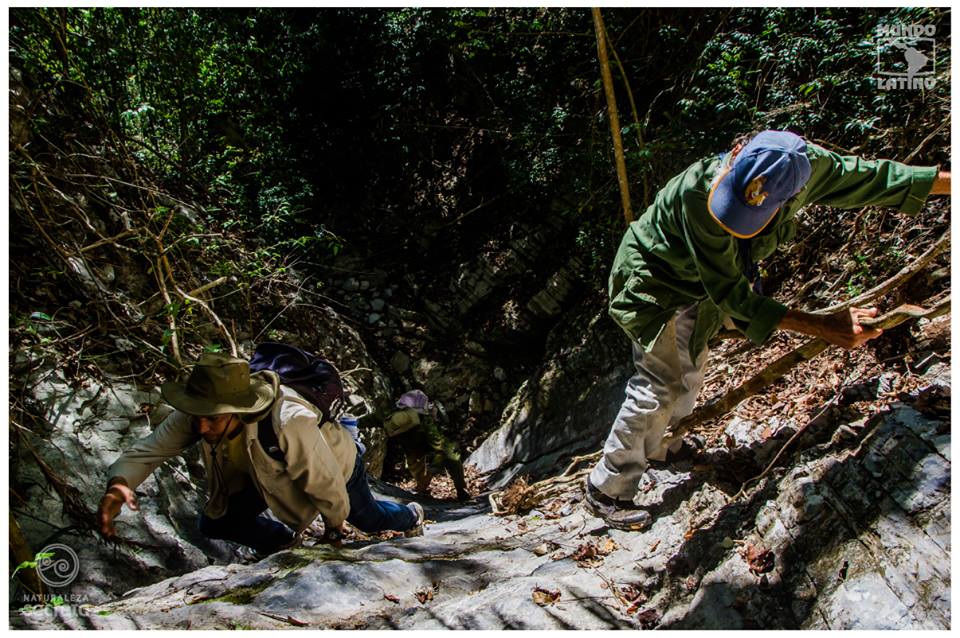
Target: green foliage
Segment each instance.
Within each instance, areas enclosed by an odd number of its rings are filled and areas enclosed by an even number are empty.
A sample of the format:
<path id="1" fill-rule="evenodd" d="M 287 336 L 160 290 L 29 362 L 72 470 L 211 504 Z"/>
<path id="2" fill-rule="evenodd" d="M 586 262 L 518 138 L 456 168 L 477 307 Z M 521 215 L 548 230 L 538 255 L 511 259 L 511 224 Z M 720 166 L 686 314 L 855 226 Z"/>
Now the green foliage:
<path id="1" fill-rule="evenodd" d="M 95 8 L 91 9 L 14 9 L 11 18 L 11 55 L 41 90 L 55 93 L 83 88 L 90 103 L 135 150 L 137 158 L 149 169 L 186 183 L 205 184 L 208 195 L 220 203 L 220 211 L 229 210 L 235 227 L 256 232 L 273 243 L 287 239 L 291 230 L 302 232 L 311 224 L 303 215 L 313 207 L 313 186 L 296 171 L 289 139 L 296 134 L 288 101 L 297 84 L 305 82 L 302 49 L 311 43 L 314 33 L 298 29 L 296 16 L 288 12 L 264 10 L 144 9 Z"/>
<path id="2" fill-rule="evenodd" d="M 33 560 L 21 562 L 15 569 L 10 578 L 13 579 L 21 569 L 36 569 L 39 564 L 43 561 L 53 557 L 55 553 L 45 552 L 40 552 L 35 555 Z M 61 603 L 62 605 L 62 598 Z"/>
<path id="3" fill-rule="evenodd" d="M 929 8 L 887 10 L 830 8 L 813 10 L 785 8 L 741 10 L 733 13 L 703 48 L 700 62 L 679 102 L 680 112 L 677 124 L 693 134 L 698 144 L 726 143 L 736 135 L 757 128 L 789 128 L 848 148 L 864 146 L 865 137 L 878 136 L 912 116 L 916 118 L 931 106 L 929 96 L 908 91 L 886 91 L 878 89 L 875 75 L 878 59 L 877 27 L 882 24 L 928 24 L 937 26 L 939 35 L 949 33 L 948 13 Z M 948 47 L 939 47 L 937 68 L 949 67 Z M 944 76 L 933 95 L 947 96 L 949 83 Z M 873 143 L 874 151 L 901 149 L 888 138 L 887 149 Z"/>
<path id="4" fill-rule="evenodd" d="M 312 263 L 337 258 L 350 248 L 377 251 L 436 228 L 449 229 L 432 259 L 440 261 L 475 250 L 524 211 L 560 217 L 572 230 L 568 247 L 591 265 L 590 277 L 602 280 L 623 228 L 590 12 L 586 9 L 488 8 L 315 9 L 99 8 L 11 9 L 11 62 L 25 73 L 37 93 L 71 101 L 82 95 L 90 112 L 104 119 L 147 169 L 191 191 L 205 205 L 194 221 L 164 202 L 156 207 L 156 229 L 167 223 L 179 250 L 206 258 L 214 274 L 240 277 L 244 286 L 283 270 L 300 257 Z M 917 130 L 939 125 L 949 108 L 949 75 L 944 71 L 934 92 L 881 91 L 876 88 L 877 25 L 899 23 L 935 24 L 945 43 L 949 35 L 949 11 L 925 7 L 889 9 L 836 8 L 656 9 L 604 9 L 615 60 L 613 71 L 636 216 L 668 178 L 700 156 L 725 150 L 734 136 L 758 127 L 788 128 L 863 154 L 900 152 L 919 143 Z M 220 244 L 200 237 L 206 227 L 256 238 L 256 247 L 244 258 L 224 253 Z M 71 131 L 95 145 L 101 136 L 93 126 L 77 127 L 54 113 L 31 121 L 36 133 Z M 945 128 L 930 144 L 930 161 L 944 161 L 949 139 Z M 949 46 L 940 46 L 938 69 L 949 69 Z M 638 113 L 632 113 L 625 80 L 629 81 Z"/>

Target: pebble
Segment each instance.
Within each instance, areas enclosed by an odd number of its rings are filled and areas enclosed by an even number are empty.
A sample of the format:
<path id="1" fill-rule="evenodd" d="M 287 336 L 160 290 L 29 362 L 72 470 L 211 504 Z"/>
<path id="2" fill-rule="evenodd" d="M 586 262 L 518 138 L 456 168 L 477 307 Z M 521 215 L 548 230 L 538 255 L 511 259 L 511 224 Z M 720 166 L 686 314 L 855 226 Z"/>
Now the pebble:
<path id="1" fill-rule="evenodd" d="M 378 312 L 383 310 L 385 305 L 385 301 L 379 298 L 375 298 L 370 302 L 370 306 L 373 311 Z"/>
<path id="2" fill-rule="evenodd" d="M 410 357 L 399 350 L 392 355 L 390 362 L 391 367 L 398 373 L 402 374 L 408 370 L 410 366 Z"/>

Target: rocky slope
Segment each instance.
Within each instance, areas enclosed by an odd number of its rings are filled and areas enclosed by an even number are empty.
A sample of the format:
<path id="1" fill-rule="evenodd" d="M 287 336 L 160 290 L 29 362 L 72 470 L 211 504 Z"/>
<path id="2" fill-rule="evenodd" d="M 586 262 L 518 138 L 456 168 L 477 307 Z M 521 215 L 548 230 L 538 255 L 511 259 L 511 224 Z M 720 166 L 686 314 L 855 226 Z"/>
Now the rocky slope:
<path id="1" fill-rule="evenodd" d="M 429 521 L 424 537 L 348 544 L 341 548 L 315 546 L 279 553 L 259 562 L 209 565 L 181 538 L 173 508 L 163 512 L 173 478 L 168 476 L 148 490 L 142 515 L 125 514 L 128 530 L 141 529 L 181 550 L 198 569 L 111 597 L 106 590 L 125 588 L 116 578 L 90 604 L 49 606 L 15 612 L 11 625 L 26 628 L 442 628 L 455 629 L 752 628 L 948 628 L 950 624 L 950 480 L 949 367 L 941 365 L 928 370 L 923 388 L 870 419 L 849 409 L 828 410 L 805 429 L 773 472 L 737 497 L 732 477 L 768 462 L 797 429 L 788 418 L 755 425 L 733 419 L 728 427 L 730 447 L 709 449 L 695 461 L 657 468 L 644 500 L 657 514 L 653 527 L 639 534 L 609 529 L 582 509 L 579 478 L 572 479 L 563 493 L 530 511 L 502 517 L 492 516 L 485 498 L 463 506 L 426 502 Z M 85 551 L 76 592 L 91 592 L 91 572 L 107 573 L 120 563 Z M 381 483 L 378 489 L 393 497 L 413 497 Z"/>

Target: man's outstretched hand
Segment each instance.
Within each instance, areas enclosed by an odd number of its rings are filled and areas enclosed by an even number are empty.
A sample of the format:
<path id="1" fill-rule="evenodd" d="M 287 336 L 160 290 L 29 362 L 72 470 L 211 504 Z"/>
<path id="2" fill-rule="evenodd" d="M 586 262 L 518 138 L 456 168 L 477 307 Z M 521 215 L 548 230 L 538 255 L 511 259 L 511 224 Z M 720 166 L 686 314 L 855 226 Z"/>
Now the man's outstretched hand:
<path id="1" fill-rule="evenodd" d="M 931 195 L 951 195 L 951 173 L 948 171 L 940 171 L 937 176 L 930 192 Z"/>
<path id="2" fill-rule="evenodd" d="M 864 326 L 860 323 L 863 319 L 877 317 L 877 308 L 850 308 L 824 317 L 822 332 L 819 336 L 830 343 L 848 349 L 857 348 L 870 340 L 879 336 L 884 332 L 880 329 Z"/>
<path id="3" fill-rule="evenodd" d="M 863 326 L 860 321 L 877 316 L 877 308 L 850 308 L 828 315 L 816 315 L 789 309 L 779 324 L 779 328 L 798 332 L 823 339 L 829 343 L 848 349 L 853 349 L 882 334 L 882 329 Z"/>
<path id="4" fill-rule="evenodd" d="M 111 483 L 101 500 L 98 509 L 99 529 L 104 538 L 110 539 L 115 536 L 114 518 L 120 513 L 123 504 L 125 504 L 133 511 L 139 511 L 139 505 L 135 493 L 123 480 Z"/>

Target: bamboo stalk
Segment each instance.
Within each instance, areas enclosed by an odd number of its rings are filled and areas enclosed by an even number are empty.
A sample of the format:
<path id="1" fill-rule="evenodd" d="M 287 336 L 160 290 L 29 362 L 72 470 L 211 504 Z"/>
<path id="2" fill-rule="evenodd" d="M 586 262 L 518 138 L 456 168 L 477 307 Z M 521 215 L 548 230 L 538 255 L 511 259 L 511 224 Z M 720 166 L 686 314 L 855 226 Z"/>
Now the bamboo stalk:
<path id="1" fill-rule="evenodd" d="M 624 215 L 627 225 L 633 221 L 629 189 L 617 108 L 612 77 L 610 70 L 605 32 L 601 13 L 599 8 L 593 7 L 592 12 L 596 34 L 598 54 L 608 109 L 611 130 L 614 146 L 617 173 Z"/>
<path id="2" fill-rule="evenodd" d="M 609 49 L 613 56 L 618 68 L 625 87 L 632 114 L 636 128 L 636 134 L 639 150 L 644 148 L 643 130 L 633 92 L 624 66 L 618 55 L 614 44 L 610 42 L 608 35 L 604 27 L 604 34 L 609 45 Z M 641 178 L 643 189 L 642 207 L 646 207 L 649 202 L 649 182 L 646 171 L 641 170 Z"/>

